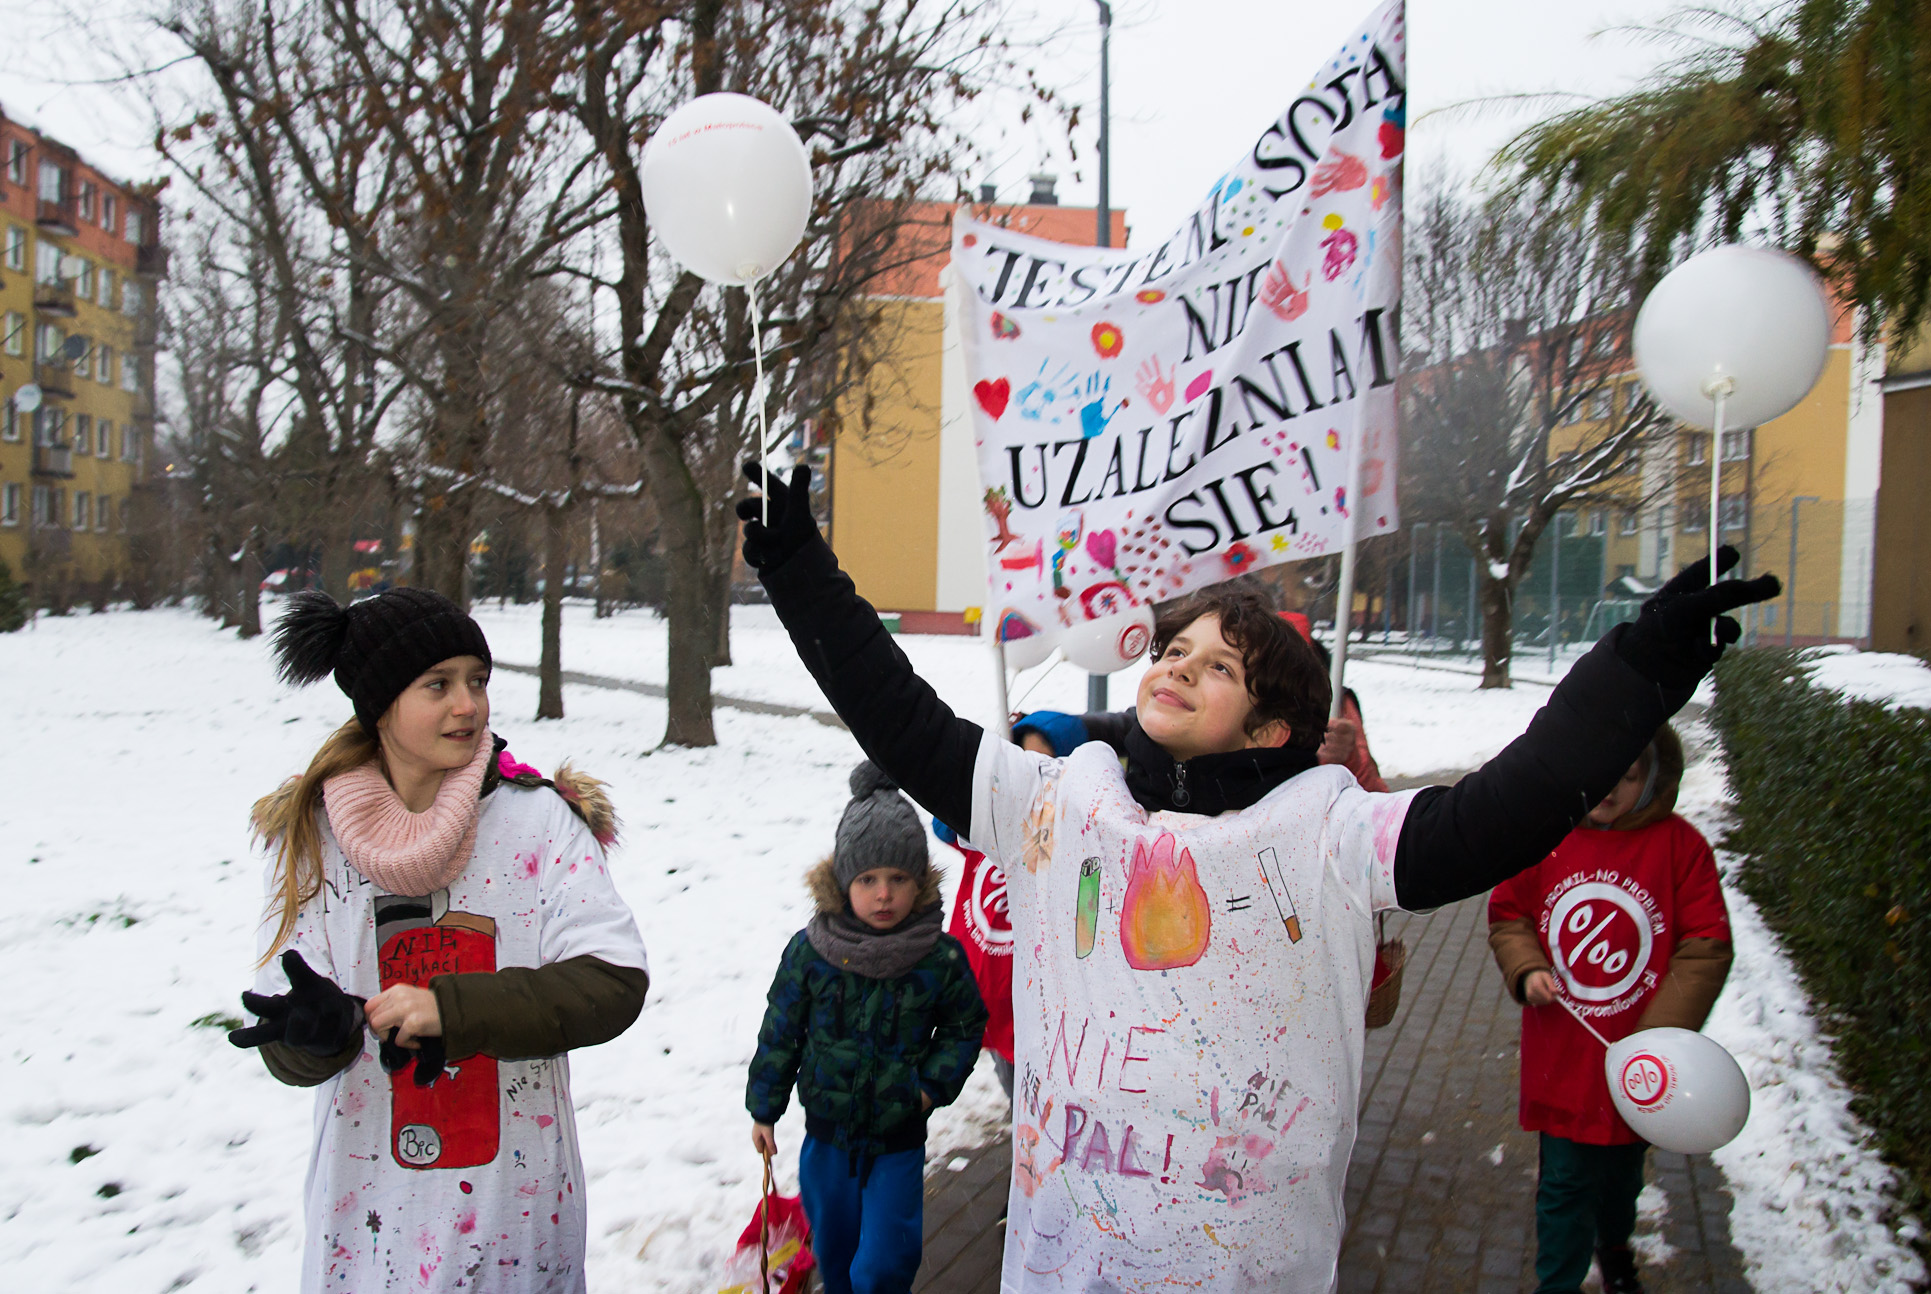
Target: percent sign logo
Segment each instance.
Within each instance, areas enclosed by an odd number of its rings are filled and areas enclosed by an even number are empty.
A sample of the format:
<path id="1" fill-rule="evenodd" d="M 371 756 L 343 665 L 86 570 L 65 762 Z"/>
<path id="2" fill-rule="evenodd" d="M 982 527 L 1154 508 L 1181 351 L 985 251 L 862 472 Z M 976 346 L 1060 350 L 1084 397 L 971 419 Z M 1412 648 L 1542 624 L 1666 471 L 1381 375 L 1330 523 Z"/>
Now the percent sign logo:
<path id="1" fill-rule="evenodd" d="M 1624 1094 L 1637 1108 L 1648 1109 L 1665 1102 L 1674 1086 L 1673 1072 L 1666 1061 L 1653 1053 L 1639 1052 L 1625 1062 L 1619 1078 Z"/>
<path id="2" fill-rule="evenodd" d="M 1616 1000 L 1631 988 L 1648 964 L 1654 940 L 1647 914 L 1635 899 L 1619 887 L 1601 882 L 1588 882 L 1566 891 L 1550 913 L 1548 935 L 1553 962 L 1569 994 L 1581 1002 L 1601 1003 Z"/>

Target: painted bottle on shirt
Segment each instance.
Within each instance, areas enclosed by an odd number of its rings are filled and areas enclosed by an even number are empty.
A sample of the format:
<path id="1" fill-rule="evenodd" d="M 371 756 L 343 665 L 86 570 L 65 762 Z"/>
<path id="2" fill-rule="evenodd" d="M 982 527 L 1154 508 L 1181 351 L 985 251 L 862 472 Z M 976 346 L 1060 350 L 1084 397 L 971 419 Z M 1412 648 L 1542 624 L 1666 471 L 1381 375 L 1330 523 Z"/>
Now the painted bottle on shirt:
<path id="1" fill-rule="evenodd" d="M 1091 952 L 1095 942 L 1099 909 L 1101 860 L 1095 857 L 1082 861 L 1079 877 L 1076 908 L 1075 952 L 1077 958 L 1086 958 Z"/>
<path id="2" fill-rule="evenodd" d="M 1180 847 L 1172 832 L 1161 832 L 1151 845 L 1143 838 L 1135 841 L 1126 892 L 1122 904 L 1120 929 L 1122 948 L 1129 965 L 1138 970 L 1166 970 L 1193 965 L 1204 955 L 1211 937 L 1211 907 L 1197 876 L 1195 861 L 1189 850 Z"/>
<path id="3" fill-rule="evenodd" d="M 416 1169 L 472 1167 L 495 1160 L 500 1142 L 500 1099 L 496 1059 L 478 1054 L 446 1066 L 443 1074 L 429 1087 L 417 1086 L 412 1066 L 390 1075 L 392 1092 L 391 1153 L 400 1165 Z M 452 973 L 493 972 L 496 968 L 496 924 L 493 918 L 447 909 L 447 891 L 426 897 L 378 896 L 376 914 L 381 988 L 404 984 L 427 988 L 433 976 Z"/>

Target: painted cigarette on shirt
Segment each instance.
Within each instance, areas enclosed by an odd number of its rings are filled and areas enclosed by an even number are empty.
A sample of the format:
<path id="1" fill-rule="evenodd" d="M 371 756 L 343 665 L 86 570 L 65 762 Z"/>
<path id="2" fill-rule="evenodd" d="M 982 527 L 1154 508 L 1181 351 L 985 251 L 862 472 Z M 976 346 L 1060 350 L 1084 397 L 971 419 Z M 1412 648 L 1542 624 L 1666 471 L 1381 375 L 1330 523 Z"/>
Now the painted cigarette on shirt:
<path id="1" fill-rule="evenodd" d="M 1298 943 L 1302 936 L 1301 924 L 1282 876 L 1276 850 L 1270 846 L 1259 851 L 1257 857 L 1260 864 L 1264 881 L 1273 899 L 1291 944 Z"/>
<path id="2" fill-rule="evenodd" d="M 1088 858 L 1081 863 L 1076 904 L 1076 934 L 1075 950 L 1077 958 L 1086 958 L 1094 947 L 1099 909 L 1099 893 L 1101 862 L 1099 858 Z"/>

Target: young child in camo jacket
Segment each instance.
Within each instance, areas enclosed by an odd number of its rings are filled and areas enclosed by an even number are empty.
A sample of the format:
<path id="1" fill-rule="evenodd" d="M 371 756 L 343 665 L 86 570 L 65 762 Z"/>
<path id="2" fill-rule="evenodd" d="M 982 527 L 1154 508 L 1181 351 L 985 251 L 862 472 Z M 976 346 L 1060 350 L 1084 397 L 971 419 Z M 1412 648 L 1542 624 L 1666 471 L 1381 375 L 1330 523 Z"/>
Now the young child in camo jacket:
<path id="1" fill-rule="evenodd" d="M 1732 958 L 1731 937 L 1712 850 L 1695 828 L 1673 813 L 1684 764 L 1681 742 L 1665 725 L 1607 797 L 1543 862 L 1495 888 L 1489 901 L 1490 943 L 1510 993 L 1523 1005 L 1520 1116 L 1523 1129 L 1540 1134 L 1540 1167 L 1536 1210 L 1538 1294 L 1566 1294 L 1579 1289 L 1594 1251 L 1606 1294 L 1641 1294 L 1630 1244 L 1647 1148 L 1612 1106 L 1599 1044 L 1557 999 L 1566 999 L 1612 1042 L 1645 1028 L 1701 1028 L 1725 981 Z"/>
<path id="2" fill-rule="evenodd" d="M 907 1294 L 921 1262 L 925 1121 L 931 1111 L 956 1100 L 975 1062 L 988 1017 L 962 946 L 942 930 L 941 873 L 930 864 L 925 832 L 912 805 L 876 766 L 864 761 L 850 775 L 851 799 L 838 826 L 833 853 L 807 875 L 817 914 L 788 944 L 773 982 L 746 1090 L 755 1148 L 776 1155 L 775 1127 L 796 1085 L 807 1118 L 800 1158 L 800 1186 L 818 1268 L 827 1294 Z"/>

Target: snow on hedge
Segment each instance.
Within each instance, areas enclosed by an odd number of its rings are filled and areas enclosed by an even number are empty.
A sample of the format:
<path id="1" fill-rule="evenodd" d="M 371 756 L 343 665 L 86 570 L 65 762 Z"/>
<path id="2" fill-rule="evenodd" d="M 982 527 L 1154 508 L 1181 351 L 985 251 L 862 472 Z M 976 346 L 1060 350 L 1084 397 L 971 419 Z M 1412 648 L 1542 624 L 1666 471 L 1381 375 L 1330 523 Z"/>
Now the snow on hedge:
<path id="1" fill-rule="evenodd" d="M 1802 658 L 1811 685 L 1833 691 L 1852 699 L 1874 702 L 1890 708 L 1931 709 L 1931 667 L 1916 656 L 1893 653 L 1861 652 L 1849 647 L 1826 647 L 1803 652 Z"/>

